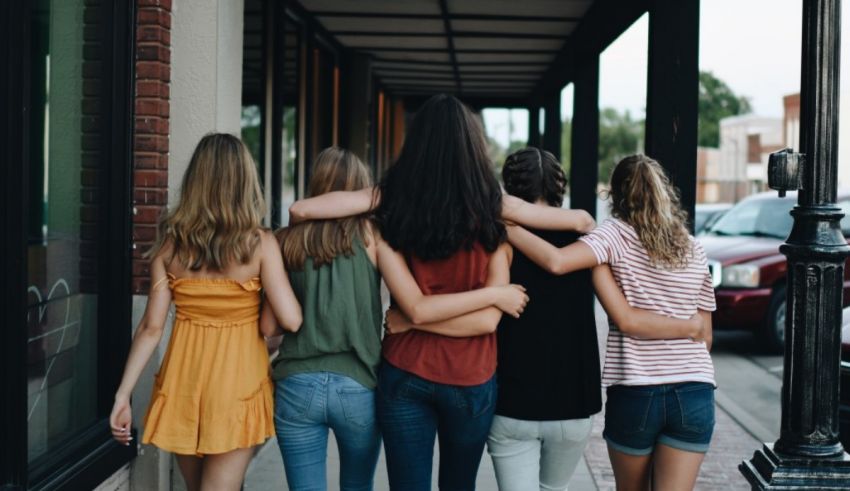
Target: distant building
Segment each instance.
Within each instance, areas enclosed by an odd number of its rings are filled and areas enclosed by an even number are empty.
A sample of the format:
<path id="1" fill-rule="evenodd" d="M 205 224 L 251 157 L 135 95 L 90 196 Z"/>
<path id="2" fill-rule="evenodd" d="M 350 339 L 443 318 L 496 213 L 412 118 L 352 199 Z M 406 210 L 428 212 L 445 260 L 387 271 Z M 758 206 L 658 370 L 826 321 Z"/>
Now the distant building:
<path id="1" fill-rule="evenodd" d="M 697 201 L 709 203 L 722 202 L 736 202 L 746 196 L 766 189 L 766 165 L 769 154 L 783 147 L 784 137 L 782 119 L 750 115 L 726 117 L 720 121 L 720 149 L 698 148 L 698 180 Z"/>

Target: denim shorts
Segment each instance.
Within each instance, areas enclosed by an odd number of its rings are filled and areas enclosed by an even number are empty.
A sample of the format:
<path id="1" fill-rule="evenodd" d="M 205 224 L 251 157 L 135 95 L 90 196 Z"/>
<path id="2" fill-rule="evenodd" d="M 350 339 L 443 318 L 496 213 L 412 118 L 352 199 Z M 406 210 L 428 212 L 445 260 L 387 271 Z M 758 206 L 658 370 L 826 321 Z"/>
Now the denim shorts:
<path id="1" fill-rule="evenodd" d="M 632 455 L 647 455 L 652 453 L 656 444 L 661 444 L 684 451 L 704 453 L 708 450 L 715 422 L 714 386 L 707 383 L 695 382 L 644 386 L 628 386 L 616 385 L 608 388 L 605 412 L 605 426 L 603 435 L 609 446 L 618 451 Z"/>

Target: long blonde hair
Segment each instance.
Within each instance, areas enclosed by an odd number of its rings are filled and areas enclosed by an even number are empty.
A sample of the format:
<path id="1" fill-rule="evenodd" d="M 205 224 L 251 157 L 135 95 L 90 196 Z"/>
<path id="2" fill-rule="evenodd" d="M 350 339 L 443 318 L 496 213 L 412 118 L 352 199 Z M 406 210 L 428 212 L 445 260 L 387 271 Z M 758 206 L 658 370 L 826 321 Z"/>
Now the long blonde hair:
<path id="1" fill-rule="evenodd" d="M 280 231 L 278 236 L 282 244 L 282 250 L 285 266 L 291 270 L 303 270 L 307 258 L 311 258 L 315 268 L 331 263 L 335 257 L 341 254 L 348 256 L 354 255 L 354 240 L 360 240 L 363 244 L 367 244 L 368 230 L 368 218 L 363 215 L 332 220 L 308 221 Z M 354 191 L 369 187 L 372 183 L 369 170 L 357 156 L 350 151 L 337 147 L 329 147 L 317 155 L 310 183 L 310 196 L 316 196 L 333 191 Z"/>
<path id="2" fill-rule="evenodd" d="M 172 259 L 176 258 L 183 266 L 191 270 L 207 268 L 220 271 L 235 262 L 244 264 L 250 261 L 260 239 L 259 232 L 265 209 L 265 204 L 255 164 L 247 148 L 240 139 L 230 134 L 212 133 L 203 137 L 195 149 L 182 181 L 179 202 L 159 223 L 157 241 L 148 254 L 154 257 L 168 242 L 172 248 Z"/>
<path id="3" fill-rule="evenodd" d="M 692 253 L 692 249 L 688 231 L 686 227 L 687 215 L 681 207 L 678 194 L 658 162 L 644 155 L 639 154 L 624 158 L 616 166 L 612 173 L 610 184 L 611 208 L 612 216 L 621 219 L 633 227 L 649 256 L 651 262 L 654 266 L 666 269 L 672 269 L 685 267 Z"/>

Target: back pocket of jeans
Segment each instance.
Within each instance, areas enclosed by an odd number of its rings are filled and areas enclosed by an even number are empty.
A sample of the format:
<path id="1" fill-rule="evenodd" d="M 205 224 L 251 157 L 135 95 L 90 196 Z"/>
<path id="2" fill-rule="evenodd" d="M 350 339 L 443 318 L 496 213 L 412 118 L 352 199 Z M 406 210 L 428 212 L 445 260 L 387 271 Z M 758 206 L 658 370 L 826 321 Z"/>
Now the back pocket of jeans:
<path id="1" fill-rule="evenodd" d="M 605 410 L 605 422 L 606 430 L 612 430 L 620 434 L 636 434 L 646 430 L 648 420 L 653 398 L 653 393 L 645 390 L 626 387 L 614 386 L 608 389 Z"/>
<path id="2" fill-rule="evenodd" d="M 475 386 L 454 387 L 458 407 L 465 407 L 471 417 L 477 418 L 485 414 L 494 409 L 496 394 L 496 385 L 493 379 L 483 384 Z"/>
<path id="3" fill-rule="evenodd" d="M 676 388 L 675 391 L 681 414 L 681 423 L 684 430 L 696 432 L 703 432 L 708 431 L 714 426 L 715 420 L 714 387 L 706 383 L 694 383 L 690 384 L 686 384 Z"/>
<path id="4" fill-rule="evenodd" d="M 347 422 L 364 429 L 374 427 L 376 423 L 375 406 L 375 391 L 364 388 L 341 388 L 336 390 L 341 404 L 345 419 Z"/>
<path id="5" fill-rule="evenodd" d="M 316 384 L 305 380 L 299 380 L 298 375 L 295 375 L 284 378 L 278 385 L 282 385 L 283 396 L 282 401 L 284 419 L 291 420 L 304 419 L 309 411 L 316 388 Z"/>

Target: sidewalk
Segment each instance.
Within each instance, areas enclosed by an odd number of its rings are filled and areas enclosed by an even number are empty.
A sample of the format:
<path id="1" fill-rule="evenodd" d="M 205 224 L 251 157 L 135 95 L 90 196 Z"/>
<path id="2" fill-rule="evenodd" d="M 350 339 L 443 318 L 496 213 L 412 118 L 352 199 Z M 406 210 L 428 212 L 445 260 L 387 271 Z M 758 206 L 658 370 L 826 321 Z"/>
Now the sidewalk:
<path id="1" fill-rule="evenodd" d="M 761 445 L 746 429 L 737 423 L 719 404 L 716 409 L 716 424 L 711 447 L 702 466 L 696 489 L 702 491 L 749 490 L 749 486 L 737 469 L 739 463 L 750 458 Z M 595 416 L 591 438 L 569 487 L 570 491 L 615 490 L 613 475 L 608 458 L 606 445 L 601 436 L 605 414 L 601 413 Z M 244 487 L 245 491 L 287 490 L 282 461 L 276 442 L 269 440 L 250 466 Z M 497 487 L 491 459 L 485 450 L 478 476 L 477 489 L 481 491 L 496 491 Z M 338 491 L 338 454 L 333 436 L 331 437 L 328 452 L 328 491 Z M 375 478 L 375 491 L 389 491 L 384 456 L 382 451 Z M 607 317 L 597 304 L 597 323 L 601 350 L 607 334 Z M 438 454 L 435 447 L 434 468 L 431 488 L 436 490 Z"/>
<path id="2" fill-rule="evenodd" d="M 701 469 L 696 490 L 749 490 L 749 486 L 737 470 L 737 466 L 742 460 L 751 458 L 753 451 L 762 445 L 733 421 L 725 411 L 718 407 L 716 428 L 711 448 Z M 604 417 L 597 415 L 594 420 L 593 434 L 580 464 L 570 484 L 570 491 L 614 490 L 614 481 L 607 454 L 605 443 L 601 436 Z M 244 487 L 244 491 L 287 490 L 281 457 L 275 440 L 269 440 L 251 465 Z M 491 459 L 485 452 L 478 478 L 477 489 L 484 491 L 497 491 Z M 328 454 L 328 491 L 339 490 L 337 479 L 339 465 L 335 441 L 331 436 Z M 388 491 L 385 460 L 382 452 L 375 478 L 375 491 Z M 436 490 L 437 466 L 434 465 L 432 489 Z M 439 458 L 435 448 L 435 464 Z"/>

